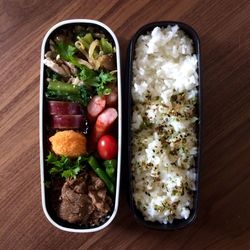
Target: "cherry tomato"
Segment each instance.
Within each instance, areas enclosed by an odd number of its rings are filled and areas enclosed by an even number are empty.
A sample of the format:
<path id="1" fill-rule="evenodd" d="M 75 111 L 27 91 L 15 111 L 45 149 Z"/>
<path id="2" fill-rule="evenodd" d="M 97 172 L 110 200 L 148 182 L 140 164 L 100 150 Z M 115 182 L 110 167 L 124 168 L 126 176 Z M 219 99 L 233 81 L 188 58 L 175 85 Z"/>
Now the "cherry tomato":
<path id="1" fill-rule="evenodd" d="M 114 159 L 117 155 L 118 147 L 116 139 L 113 136 L 109 135 L 104 135 L 99 139 L 97 147 L 98 151 L 99 154 L 102 159 L 107 160 Z"/>

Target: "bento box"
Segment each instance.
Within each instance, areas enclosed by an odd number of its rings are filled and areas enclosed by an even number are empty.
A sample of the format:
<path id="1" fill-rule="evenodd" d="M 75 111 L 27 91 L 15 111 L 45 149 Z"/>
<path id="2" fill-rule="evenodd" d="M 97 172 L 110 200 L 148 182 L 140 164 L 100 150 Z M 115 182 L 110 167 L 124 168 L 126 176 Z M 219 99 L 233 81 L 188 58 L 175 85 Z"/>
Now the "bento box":
<path id="1" fill-rule="evenodd" d="M 199 171 L 201 159 L 202 135 L 202 87 L 201 78 L 200 45 L 199 37 L 193 28 L 184 23 L 169 21 L 161 21 L 148 24 L 139 29 L 130 41 L 128 50 L 127 71 L 127 83 L 128 89 L 126 98 L 128 110 L 126 133 L 128 133 L 126 144 L 128 150 L 126 158 L 127 171 L 128 201 L 133 214 L 137 222 L 151 229 L 164 230 L 172 230 L 187 227 L 197 216 L 199 193 Z"/>
<path id="2" fill-rule="evenodd" d="M 43 40 L 41 50 L 40 83 L 40 165 L 42 205 L 45 216 L 54 226 L 64 231 L 80 233 L 96 232 L 108 226 L 114 218 L 117 212 L 119 200 L 122 142 L 122 117 L 120 53 L 118 40 L 112 30 L 104 24 L 98 21 L 86 19 L 74 19 L 60 22 L 49 29 Z"/>

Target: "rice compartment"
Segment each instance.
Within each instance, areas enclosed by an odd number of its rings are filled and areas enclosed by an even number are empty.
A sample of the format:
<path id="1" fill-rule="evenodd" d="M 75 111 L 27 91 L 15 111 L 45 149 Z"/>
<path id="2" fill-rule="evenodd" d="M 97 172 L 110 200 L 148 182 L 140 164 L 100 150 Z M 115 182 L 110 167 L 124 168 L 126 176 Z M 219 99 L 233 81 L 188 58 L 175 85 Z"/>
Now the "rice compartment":
<path id="1" fill-rule="evenodd" d="M 193 207 L 193 193 L 196 189 L 196 179 L 195 158 L 197 154 L 197 136 L 196 132 L 197 120 L 196 108 L 199 80 L 197 72 L 198 63 L 197 56 L 194 52 L 193 41 L 176 25 L 170 25 L 164 28 L 156 27 L 145 35 L 139 36 L 135 45 L 135 55 L 133 63 L 132 96 L 133 104 L 132 108 L 131 135 L 131 168 L 133 180 L 133 198 L 136 206 L 146 221 L 158 222 L 164 224 L 173 223 L 174 219 L 189 219 L 190 211 Z"/>

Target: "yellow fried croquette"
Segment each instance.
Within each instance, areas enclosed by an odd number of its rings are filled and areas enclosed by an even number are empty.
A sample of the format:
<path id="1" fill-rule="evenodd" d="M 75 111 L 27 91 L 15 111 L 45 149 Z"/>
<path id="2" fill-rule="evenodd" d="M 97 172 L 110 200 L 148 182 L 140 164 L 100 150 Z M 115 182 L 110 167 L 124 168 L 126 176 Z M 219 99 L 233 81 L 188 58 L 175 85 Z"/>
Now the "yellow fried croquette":
<path id="1" fill-rule="evenodd" d="M 86 137 L 82 134 L 79 133 L 72 130 L 64 130 L 66 131 L 61 131 L 54 134 L 56 135 L 51 136 L 49 139 L 52 145 L 52 149 L 56 155 L 62 155 L 70 157 L 77 157 L 86 153 Z"/>

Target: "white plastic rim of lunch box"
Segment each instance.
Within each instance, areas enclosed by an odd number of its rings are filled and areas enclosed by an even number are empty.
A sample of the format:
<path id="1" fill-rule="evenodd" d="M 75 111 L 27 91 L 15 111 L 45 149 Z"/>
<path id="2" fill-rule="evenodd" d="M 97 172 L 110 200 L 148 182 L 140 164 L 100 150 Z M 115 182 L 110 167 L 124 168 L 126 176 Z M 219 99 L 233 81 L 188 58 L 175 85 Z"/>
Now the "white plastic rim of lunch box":
<path id="1" fill-rule="evenodd" d="M 121 89 L 121 78 L 120 57 L 120 53 L 119 44 L 116 36 L 112 30 L 108 26 L 103 23 L 99 21 L 88 19 L 73 19 L 69 20 L 65 20 L 58 23 L 51 27 L 44 37 L 41 48 L 41 53 L 40 76 L 40 96 L 39 119 L 40 157 L 40 171 L 41 187 L 42 207 L 45 215 L 48 220 L 56 227 L 64 231 L 78 233 L 87 233 L 96 232 L 105 228 L 111 223 L 116 215 L 118 209 L 119 201 L 120 182 L 121 162 L 121 157 L 122 145 L 121 140 L 122 132 L 122 121 L 121 116 L 122 112 Z M 103 224 L 95 228 L 81 229 L 68 228 L 60 225 L 53 220 L 49 214 L 46 207 L 45 191 L 44 178 L 44 163 L 43 140 L 43 95 L 44 87 L 44 66 L 43 62 L 45 51 L 45 47 L 47 40 L 51 33 L 62 26 L 69 24 L 75 24 L 83 24 L 96 25 L 101 27 L 105 29 L 112 37 L 115 44 L 116 51 L 117 65 L 117 75 L 118 97 L 118 149 L 117 166 L 117 170 L 116 189 L 115 202 L 113 212 L 108 220 Z"/>

